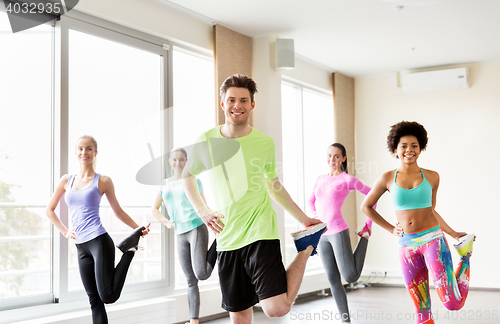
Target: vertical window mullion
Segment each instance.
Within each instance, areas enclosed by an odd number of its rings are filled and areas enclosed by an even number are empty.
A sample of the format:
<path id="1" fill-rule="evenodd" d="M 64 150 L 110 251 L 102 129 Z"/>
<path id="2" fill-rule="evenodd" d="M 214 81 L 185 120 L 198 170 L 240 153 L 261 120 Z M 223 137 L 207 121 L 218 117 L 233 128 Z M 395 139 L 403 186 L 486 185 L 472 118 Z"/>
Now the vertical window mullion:
<path id="1" fill-rule="evenodd" d="M 163 107 L 163 114 L 164 126 L 163 131 L 164 135 L 163 137 L 164 141 L 162 145 L 164 152 L 162 152 L 163 160 L 163 178 L 167 177 L 169 165 L 168 158 L 169 153 L 173 148 L 173 133 L 174 129 L 173 106 L 173 58 L 172 51 L 168 51 L 163 61 L 164 63 L 164 79 L 164 84 L 163 88 L 164 94 L 163 98 L 164 102 Z M 168 281 L 168 291 L 171 292 L 175 290 L 175 265 L 174 261 L 175 249 L 175 240 L 173 232 L 164 226 L 162 226 L 162 246 L 164 247 L 163 258 L 164 262 L 163 266 L 165 279 Z M 166 212 L 165 207 L 162 203 L 162 211 L 165 216 Z"/>
<path id="2" fill-rule="evenodd" d="M 69 61 L 68 44 L 68 26 L 65 20 L 59 20 L 56 25 L 56 30 L 54 40 L 54 47 L 55 51 L 54 60 L 54 105 L 53 109 L 54 113 L 53 128 L 54 132 L 53 147 L 53 155 L 54 159 L 52 193 L 53 193 L 60 178 L 68 172 L 68 101 L 69 93 L 68 80 L 69 76 L 68 65 Z M 53 288 L 55 300 L 61 302 L 67 300 L 68 296 L 68 241 L 52 224 L 52 230 L 53 248 L 52 252 L 53 260 Z M 65 225 L 69 227 L 69 219 L 68 210 L 64 200 L 62 198 L 56 213 Z"/>
<path id="3" fill-rule="evenodd" d="M 304 185 L 305 181 L 304 174 L 304 132 L 303 117 L 304 113 L 303 102 L 303 87 L 296 87 L 297 113 L 298 134 L 297 145 L 297 152 L 299 152 L 298 162 L 298 168 L 297 172 L 298 178 L 298 186 L 299 190 L 298 195 L 298 201 L 296 202 L 300 207 L 301 209 L 305 211 L 305 196 Z"/>

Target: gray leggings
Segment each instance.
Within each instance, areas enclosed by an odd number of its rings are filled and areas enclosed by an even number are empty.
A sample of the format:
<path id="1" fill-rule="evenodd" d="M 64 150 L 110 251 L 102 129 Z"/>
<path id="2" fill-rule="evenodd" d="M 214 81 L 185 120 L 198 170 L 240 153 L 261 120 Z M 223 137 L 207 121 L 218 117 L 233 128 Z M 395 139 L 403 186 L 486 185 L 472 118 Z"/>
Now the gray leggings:
<path id="1" fill-rule="evenodd" d="M 198 285 L 198 280 L 205 280 L 209 278 L 213 270 L 213 264 L 207 260 L 208 232 L 206 225 L 202 224 L 189 232 L 177 235 L 177 248 L 180 264 L 186 277 L 188 285 L 188 298 L 190 314 L 191 319 L 199 319 L 200 297 Z"/>
<path id="2" fill-rule="evenodd" d="M 335 300 L 343 322 L 350 322 L 349 309 L 348 309 L 346 293 L 342 284 L 340 274 L 348 283 L 356 282 L 359 278 L 361 274 L 367 249 L 368 239 L 363 236 L 359 241 L 354 252 L 352 252 L 349 233 L 349 228 L 338 233 L 331 235 L 323 235 L 320 240 L 319 247 L 319 253 L 331 287 L 332 294 Z"/>

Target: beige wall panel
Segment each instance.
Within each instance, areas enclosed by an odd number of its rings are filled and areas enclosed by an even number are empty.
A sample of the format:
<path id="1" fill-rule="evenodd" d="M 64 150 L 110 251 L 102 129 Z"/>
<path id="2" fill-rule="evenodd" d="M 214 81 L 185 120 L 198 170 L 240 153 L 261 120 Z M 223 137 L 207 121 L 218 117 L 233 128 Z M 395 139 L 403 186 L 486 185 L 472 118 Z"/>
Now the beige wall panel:
<path id="1" fill-rule="evenodd" d="M 355 176 L 354 163 L 355 142 L 354 137 L 354 79 L 337 72 L 332 74 L 333 79 L 334 107 L 334 135 L 335 141 L 345 145 L 347 152 L 348 170 L 350 174 Z M 356 197 L 355 192 L 351 192 L 346 199 L 342 208 L 342 214 L 348 225 L 350 230 L 351 245 L 355 247 L 359 238 L 352 232 L 357 228 L 356 213 Z"/>
<path id="2" fill-rule="evenodd" d="M 224 80 L 229 76 L 236 73 L 251 76 L 252 68 L 252 38 L 220 25 L 214 25 L 214 48 L 215 64 L 216 108 L 216 116 L 217 126 L 225 122 L 224 114 L 220 106 L 220 100 L 219 89 Z M 252 125 L 252 115 L 250 122 Z"/>

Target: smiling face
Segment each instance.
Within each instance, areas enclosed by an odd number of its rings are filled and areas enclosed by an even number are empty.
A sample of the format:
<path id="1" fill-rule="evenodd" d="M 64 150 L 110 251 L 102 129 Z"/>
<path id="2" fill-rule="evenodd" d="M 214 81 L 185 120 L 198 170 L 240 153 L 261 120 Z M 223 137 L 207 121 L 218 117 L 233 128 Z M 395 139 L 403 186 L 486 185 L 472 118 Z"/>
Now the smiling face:
<path id="1" fill-rule="evenodd" d="M 330 173 L 334 174 L 343 172 L 342 171 L 341 164 L 345 161 L 347 157 L 342 155 L 342 151 L 339 147 L 330 146 L 327 151 L 327 162 L 329 166 L 330 170 Z"/>
<path id="2" fill-rule="evenodd" d="M 180 151 L 175 151 L 171 153 L 171 158 L 170 156 L 169 162 L 173 170 L 178 173 L 182 173 L 187 161 L 187 159 L 184 153 Z"/>
<path id="3" fill-rule="evenodd" d="M 225 113 L 226 123 L 237 125 L 247 125 L 250 114 L 253 110 L 256 102 L 251 102 L 251 98 L 250 93 L 248 89 L 244 88 L 231 87 L 227 91 L 225 97 L 221 101 L 221 106 Z"/>
<path id="4" fill-rule="evenodd" d="M 76 145 L 75 154 L 78 160 L 81 164 L 85 164 L 89 163 L 91 164 L 94 160 L 97 154 L 98 153 L 96 149 L 93 141 L 89 138 L 87 138 L 83 137 L 78 140 Z"/>
<path id="5" fill-rule="evenodd" d="M 403 162 L 408 163 L 415 163 L 421 153 L 420 145 L 416 136 L 411 135 L 407 135 L 400 138 L 397 148 L 394 152 L 399 159 Z"/>

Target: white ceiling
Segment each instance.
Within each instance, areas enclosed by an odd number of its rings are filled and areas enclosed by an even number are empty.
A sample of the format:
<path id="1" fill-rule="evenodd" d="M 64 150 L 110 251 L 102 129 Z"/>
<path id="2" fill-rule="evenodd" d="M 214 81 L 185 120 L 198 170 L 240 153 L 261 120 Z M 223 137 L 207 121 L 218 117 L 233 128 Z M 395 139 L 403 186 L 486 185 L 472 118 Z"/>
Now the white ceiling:
<path id="1" fill-rule="evenodd" d="M 274 35 L 280 38 L 294 38 L 295 53 L 325 66 L 333 71 L 337 71 L 353 77 L 358 77 L 450 65 L 484 62 L 500 61 L 500 0 L 298 0 L 168 0 L 176 6 L 180 6 L 250 36 Z M 405 3 L 420 2 L 420 4 L 436 1 L 435 5 L 415 6 L 407 6 L 397 11 L 393 2 Z"/>

